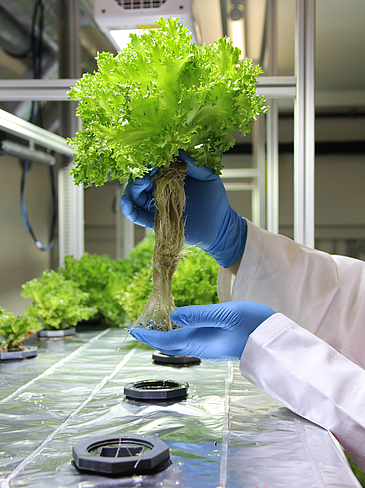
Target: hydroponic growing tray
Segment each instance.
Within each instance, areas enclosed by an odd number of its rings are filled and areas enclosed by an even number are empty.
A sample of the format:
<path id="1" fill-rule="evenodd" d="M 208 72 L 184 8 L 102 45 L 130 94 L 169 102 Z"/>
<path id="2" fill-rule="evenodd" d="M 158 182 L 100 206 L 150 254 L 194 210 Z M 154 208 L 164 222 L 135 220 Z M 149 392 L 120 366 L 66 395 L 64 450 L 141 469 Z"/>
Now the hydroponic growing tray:
<path id="1" fill-rule="evenodd" d="M 328 432 L 291 413 L 241 376 L 236 362 L 201 362 L 200 366 L 185 368 L 154 364 L 152 350 L 129 337 L 118 352 L 118 348 L 125 338 L 126 331 L 112 328 L 101 331 L 81 332 L 67 341 L 47 341 L 34 339 L 32 345 L 38 346 L 38 356 L 32 360 L 0 362 L 0 488 L 66 488 L 155 487 L 204 488 L 245 487 L 345 488 L 360 487 L 347 462 Z M 110 477 L 78 470 L 73 463 L 73 448 L 98 436 L 116 437 L 130 435 L 156 436 L 168 446 L 171 464 L 165 469 L 149 475 Z M 148 402 L 130 400 L 124 396 L 124 386 L 150 378 L 171 379 L 189 385 L 188 397 L 180 401 Z"/>

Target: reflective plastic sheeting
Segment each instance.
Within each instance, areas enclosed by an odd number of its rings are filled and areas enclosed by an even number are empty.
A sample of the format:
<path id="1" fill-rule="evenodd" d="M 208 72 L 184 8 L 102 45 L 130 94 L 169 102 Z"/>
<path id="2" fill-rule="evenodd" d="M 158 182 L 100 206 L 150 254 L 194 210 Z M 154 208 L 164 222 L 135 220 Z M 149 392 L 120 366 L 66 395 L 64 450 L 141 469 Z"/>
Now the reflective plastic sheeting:
<path id="1" fill-rule="evenodd" d="M 151 349 L 130 338 L 118 349 L 127 332 L 120 329 L 107 329 L 103 331 L 79 332 L 75 338 L 38 341 L 38 356 L 34 359 L 0 363 L 0 488 L 31 487 L 43 488 L 172 487 L 190 488 L 195 487 L 305 488 L 360 487 L 341 451 L 334 444 L 328 432 L 291 413 L 241 376 L 237 363 L 221 363 L 203 362 L 197 366 L 179 368 L 153 364 Z M 72 446 L 95 436 L 123 433 L 157 435 L 169 446 L 172 463 L 167 469 L 154 475 L 113 478 L 80 472 L 72 465 Z M 123 392 L 125 384 L 146 379 L 173 380 L 189 383 L 188 398 L 178 402 L 148 403 L 126 399 Z"/>

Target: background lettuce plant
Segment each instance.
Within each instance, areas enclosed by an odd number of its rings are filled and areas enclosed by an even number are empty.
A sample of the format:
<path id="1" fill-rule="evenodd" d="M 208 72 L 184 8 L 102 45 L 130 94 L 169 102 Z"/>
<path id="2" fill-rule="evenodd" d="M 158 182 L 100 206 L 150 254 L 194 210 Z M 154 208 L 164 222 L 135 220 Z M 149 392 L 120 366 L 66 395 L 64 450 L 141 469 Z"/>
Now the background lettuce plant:
<path id="1" fill-rule="evenodd" d="M 88 294 L 80 290 L 78 284 L 70 280 L 53 270 L 46 270 L 40 279 L 36 278 L 23 284 L 22 289 L 21 296 L 25 298 L 32 298 L 32 303 L 25 309 L 25 315 L 28 319 L 39 322 L 39 324 L 47 330 L 62 329 L 68 328 L 75 325 L 83 320 L 87 320 L 92 317 L 97 313 L 96 307 L 90 307 L 86 305 Z"/>
<path id="2" fill-rule="evenodd" d="M 128 259 L 129 265 L 131 269 L 131 274 L 138 272 L 143 268 L 152 266 L 152 261 L 155 243 L 155 236 L 153 232 L 152 232 L 141 240 L 133 249 L 131 249 L 128 255 Z"/>
<path id="3" fill-rule="evenodd" d="M 33 321 L 24 316 L 15 316 L 10 312 L 5 312 L 7 311 L 0 306 L 0 350 L 3 352 L 7 352 L 14 349 L 23 349 L 23 341 L 39 328 L 38 322 Z"/>
<path id="4" fill-rule="evenodd" d="M 115 297 L 117 293 L 128 285 L 133 268 L 128 260 L 113 260 L 107 255 L 99 255 L 86 253 L 78 260 L 69 255 L 65 257 L 64 268 L 59 268 L 58 272 L 68 280 L 74 281 L 82 291 L 88 294 L 84 304 L 95 309 L 95 314 L 92 318 L 107 324 L 118 325 L 124 323 L 126 316 L 124 310 Z"/>
<path id="5" fill-rule="evenodd" d="M 176 306 L 211 304 L 219 302 L 217 292 L 217 280 L 219 267 L 212 257 L 199 248 L 195 247 L 191 247 L 184 250 L 181 261 L 175 274 L 172 286 L 172 292 Z M 145 303 L 151 293 L 153 284 L 152 279 L 153 270 L 151 262 L 153 248 L 150 251 L 150 259 L 147 258 L 147 254 L 144 255 L 145 260 L 143 264 L 133 276 L 125 290 L 120 292 L 118 296 L 121 306 L 123 306 L 129 318 L 134 321 L 142 312 Z M 133 251 L 134 255 L 138 255 L 139 249 L 139 245 L 142 250 L 145 245 L 143 240 Z M 147 238 L 150 242 L 147 244 L 151 247 L 153 236 Z"/>

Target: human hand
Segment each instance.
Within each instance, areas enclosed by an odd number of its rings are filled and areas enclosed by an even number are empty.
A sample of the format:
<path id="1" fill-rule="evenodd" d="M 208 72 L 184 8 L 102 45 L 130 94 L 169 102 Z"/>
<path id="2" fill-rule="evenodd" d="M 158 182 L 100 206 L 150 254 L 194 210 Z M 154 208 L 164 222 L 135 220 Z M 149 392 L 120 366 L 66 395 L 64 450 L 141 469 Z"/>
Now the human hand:
<path id="1" fill-rule="evenodd" d="M 229 203 L 227 194 L 221 179 L 211 169 L 204 166 L 198 167 L 194 164 L 194 160 L 186 155 L 183 151 L 179 151 L 180 158 L 187 163 L 187 175 L 185 179 L 186 207 L 186 242 L 191 245 L 196 245 L 204 250 L 214 258 L 218 264 L 226 268 L 231 267 L 243 253 L 245 246 L 247 234 L 247 222 L 232 209 Z"/>
<path id="2" fill-rule="evenodd" d="M 155 207 L 153 201 L 153 187 L 151 181 L 151 176 L 157 172 L 158 168 L 156 167 L 147 175 L 141 178 L 138 178 L 134 181 L 130 178 L 120 202 L 122 212 L 129 221 L 143 227 L 153 230 L 154 228 L 154 221 Z"/>
<path id="3" fill-rule="evenodd" d="M 172 311 L 170 315 L 172 322 L 181 327 L 168 332 L 164 332 L 140 328 L 135 328 L 130 332 L 133 337 L 158 350 L 163 354 L 181 356 L 190 356 L 214 361 L 233 360 L 240 360 L 249 335 L 262 323 L 268 318 L 275 313 L 270 307 L 260 303 L 244 301 L 233 301 L 220 304 L 208 305 L 187 306 L 178 308 Z"/>
<path id="4" fill-rule="evenodd" d="M 194 160 L 186 155 L 183 151 L 179 151 L 180 159 L 187 163 L 187 171 L 185 179 L 186 206 L 185 211 L 185 240 L 187 244 L 200 247 L 212 256 L 219 264 L 227 268 L 233 265 L 243 253 L 246 241 L 247 227 L 246 221 L 233 210 L 229 204 L 227 194 L 221 179 L 210 169 L 204 166 L 198 167 L 194 164 Z M 154 168 L 150 175 L 129 182 L 121 201 L 121 208 L 126 218 L 132 222 L 153 230 L 154 220 L 153 189 L 150 177 L 158 168 Z"/>

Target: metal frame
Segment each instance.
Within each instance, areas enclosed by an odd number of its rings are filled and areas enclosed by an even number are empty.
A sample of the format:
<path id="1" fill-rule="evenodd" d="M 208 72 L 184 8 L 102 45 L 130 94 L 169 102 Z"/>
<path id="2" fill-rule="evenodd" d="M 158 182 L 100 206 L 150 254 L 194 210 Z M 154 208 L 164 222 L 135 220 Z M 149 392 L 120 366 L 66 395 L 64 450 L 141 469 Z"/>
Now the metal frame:
<path id="1" fill-rule="evenodd" d="M 265 120 L 263 117 L 259 117 L 253 126 L 253 133 L 252 137 L 253 141 L 253 163 L 258 172 L 258 178 L 254 182 L 254 186 L 252 196 L 252 222 L 260 227 L 265 228 L 266 224 L 266 186 L 265 167 L 266 163 L 265 144 Z"/>
<path id="2" fill-rule="evenodd" d="M 267 181 L 268 194 L 265 207 L 265 130 L 260 120 L 255 125 L 253 136 L 255 167 L 251 177 L 254 183 L 226 183 L 227 189 L 234 190 L 241 189 L 253 191 L 253 222 L 274 232 L 278 232 L 279 223 L 278 164 L 278 122 L 277 99 L 284 98 L 294 98 L 294 239 L 309 247 L 314 247 L 314 162 L 315 148 L 314 125 L 315 120 L 314 83 L 315 0 L 296 0 L 296 25 L 295 76 L 281 77 L 275 76 L 276 57 L 275 49 L 271 49 L 270 62 L 270 76 L 258 77 L 257 94 L 266 96 L 272 107 L 268 114 L 266 127 L 268 172 Z M 60 79 L 56 80 L 0 80 L 0 99 L 4 101 L 46 100 L 61 101 L 68 100 L 67 92 L 76 83 L 76 79 Z M 73 156 L 73 150 L 63 138 L 42 129 L 0 109 L 0 127 L 5 131 L 67 156 Z M 83 203 L 79 192 L 71 197 L 76 207 L 61 223 L 60 235 L 67 235 L 67 227 L 74 232 L 76 251 L 71 249 L 64 251 L 78 255 L 84 252 L 76 243 L 83 241 L 83 231 L 79 233 L 72 223 L 64 220 L 76 219 L 78 228 L 83 221 Z M 268 0 L 269 15 L 268 32 L 269 45 L 274 46 L 276 42 L 276 0 Z M 122 222 L 117 222 L 119 233 L 130 232 L 129 227 Z M 228 170 L 224 170 L 222 177 L 228 179 Z M 129 249 L 132 241 L 131 235 L 127 237 Z M 63 171 L 70 172 L 69 167 Z"/>
<path id="3" fill-rule="evenodd" d="M 267 185 L 266 216 L 267 214 L 266 226 L 267 230 L 275 233 L 279 233 L 279 177 L 278 122 L 278 99 L 268 99 L 268 104 L 271 108 L 267 114 L 266 118 L 267 146 Z M 269 75 L 276 76 L 277 72 L 277 29 L 276 0 L 267 0 L 267 40 L 269 64 Z"/>
<path id="4" fill-rule="evenodd" d="M 0 80 L 0 99 L 3 101 L 28 101 L 32 100 L 57 101 L 65 101 L 69 100 L 67 93 L 76 83 L 77 79 L 34 80 L 30 78 L 25 80 Z M 272 99 L 283 98 L 295 98 L 296 94 L 296 80 L 295 76 L 284 76 L 280 77 L 274 76 L 261 76 L 258 78 L 257 95 L 264 95 L 268 98 Z"/>
<path id="5" fill-rule="evenodd" d="M 1 140 L 1 150 L 8 154 L 16 157 L 21 159 L 30 161 L 45 165 L 52 166 L 56 163 L 55 157 L 50 153 L 43 151 L 34 149 L 34 143 L 30 142 L 28 147 L 22 144 L 9 140 L 3 139 L 5 140 Z"/>
<path id="6" fill-rule="evenodd" d="M 314 248 L 314 232 L 315 228 L 314 211 L 314 175 L 315 153 L 315 72 L 315 0 L 297 0 L 296 22 L 295 71 L 297 82 L 297 95 L 295 99 L 294 126 L 294 239 L 299 242 L 309 247 Z"/>
<path id="7" fill-rule="evenodd" d="M 83 185 L 76 186 L 71 175 L 71 171 L 73 167 L 73 161 L 62 159 L 58 173 L 59 190 L 58 194 L 59 206 L 58 218 L 59 238 L 59 266 L 63 266 L 66 255 L 71 254 L 78 260 L 83 256 L 85 248 L 84 229 L 84 190 Z M 49 96 L 56 87 L 60 87 L 66 78 L 78 79 L 81 75 L 79 34 L 80 24 L 80 5 L 79 0 L 58 0 L 59 29 L 59 72 L 60 80 L 54 80 L 54 86 L 49 88 Z M 60 120 L 60 133 L 64 138 L 73 137 L 80 128 L 80 121 L 75 115 L 77 105 L 75 101 L 70 101 L 66 103 L 61 101 Z M 48 80 L 39 80 L 44 83 L 33 84 L 33 90 L 41 89 L 45 90 L 44 85 Z M 67 94 L 65 89 L 65 98 Z"/>
<path id="8" fill-rule="evenodd" d="M 127 220 L 121 211 L 116 211 L 116 255 L 117 259 L 124 259 L 128 257 L 130 250 L 134 248 L 134 238 L 135 240 L 134 224 Z M 118 207 L 121 198 L 123 195 L 126 183 L 122 185 L 118 182 L 116 182 L 116 200 Z"/>
<path id="9" fill-rule="evenodd" d="M 55 79 L 51 80 L 37 79 L 26 79 L 22 80 L 0 80 L 0 96 L 2 101 L 31 101 L 35 100 L 50 101 L 64 101 L 68 100 L 67 91 L 75 84 L 76 80 L 74 79 Z"/>
<path id="10" fill-rule="evenodd" d="M 29 141 L 66 156 L 73 157 L 74 150 L 73 150 L 72 146 L 68 145 L 65 139 L 7 112 L 0 109 L 0 129 L 7 133 L 14 135 L 25 140 Z M 0 90 L 0 97 L 3 101 L 1 89 Z"/>
<path id="11" fill-rule="evenodd" d="M 58 178 L 58 189 L 59 203 L 58 208 L 59 230 L 59 265 L 63 267 L 65 256 L 72 255 L 76 259 L 80 259 L 84 253 L 84 196 L 83 185 L 78 186 L 74 185 L 70 172 L 72 168 L 72 163 L 71 163 L 60 168 Z"/>
<path id="12" fill-rule="evenodd" d="M 294 98 L 294 240 L 310 248 L 314 248 L 315 240 L 315 189 L 314 185 L 315 151 L 315 0 L 296 0 L 295 57 L 295 77 L 285 77 L 269 76 L 262 86 L 262 92 L 259 83 L 257 93 L 266 95 L 271 108 L 267 115 L 267 217 L 266 226 L 268 230 L 278 233 L 279 227 L 279 176 L 278 153 L 278 117 L 277 98 Z M 269 75 L 276 75 L 276 0 L 267 0 L 268 18 Z M 276 89 L 276 83 L 286 85 L 286 93 L 282 95 L 283 89 Z"/>

